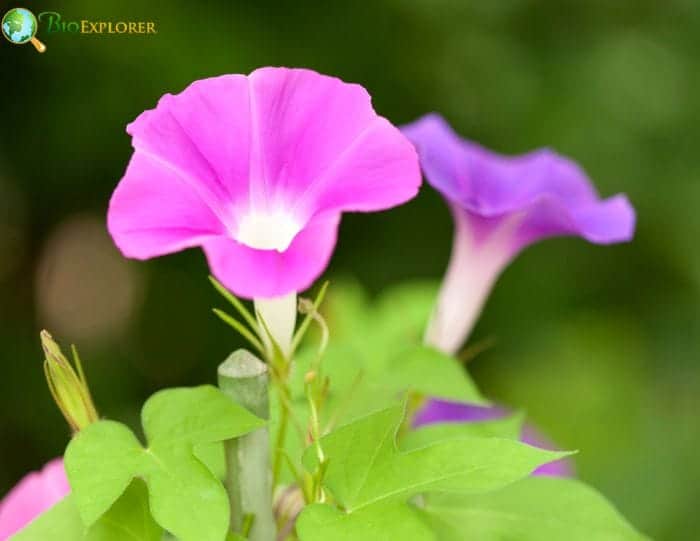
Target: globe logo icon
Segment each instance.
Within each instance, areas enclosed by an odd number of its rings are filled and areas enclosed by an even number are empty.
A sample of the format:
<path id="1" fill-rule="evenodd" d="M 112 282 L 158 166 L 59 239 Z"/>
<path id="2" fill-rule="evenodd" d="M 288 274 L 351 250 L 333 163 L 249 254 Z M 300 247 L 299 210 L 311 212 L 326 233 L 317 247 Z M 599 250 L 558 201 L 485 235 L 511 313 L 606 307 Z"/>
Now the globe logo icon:
<path id="1" fill-rule="evenodd" d="M 38 23 L 34 14 L 26 8 L 13 8 L 4 15 L 1 25 L 2 33 L 8 41 L 19 46 L 29 42 L 41 53 L 45 52 L 46 46 L 35 37 L 38 27 Z"/>

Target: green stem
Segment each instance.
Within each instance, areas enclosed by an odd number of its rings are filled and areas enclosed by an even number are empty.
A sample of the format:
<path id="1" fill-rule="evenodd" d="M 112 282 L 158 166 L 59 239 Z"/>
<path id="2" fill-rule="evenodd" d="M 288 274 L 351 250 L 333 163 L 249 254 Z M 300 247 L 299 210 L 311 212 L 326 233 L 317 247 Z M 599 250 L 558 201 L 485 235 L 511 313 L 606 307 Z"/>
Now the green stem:
<path id="1" fill-rule="evenodd" d="M 227 473 L 226 487 L 229 494 L 231 509 L 231 530 L 241 534 L 249 524 L 250 530 L 247 537 L 250 541 L 275 541 L 276 527 L 272 509 L 272 492 L 270 470 L 269 432 L 266 426 L 251 433 L 225 442 Z M 268 373 L 267 366 L 252 354 L 245 350 L 237 350 L 229 356 L 227 360 L 219 366 L 218 373 L 219 386 L 225 394 L 260 418 L 269 419 Z"/>
<path id="2" fill-rule="evenodd" d="M 278 428 L 278 432 L 275 439 L 277 448 L 275 448 L 273 466 L 273 483 L 276 485 L 279 480 L 283 457 L 283 451 L 284 449 L 290 413 L 288 407 L 287 398 L 280 386 L 279 391 L 280 415 L 280 420 Z"/>

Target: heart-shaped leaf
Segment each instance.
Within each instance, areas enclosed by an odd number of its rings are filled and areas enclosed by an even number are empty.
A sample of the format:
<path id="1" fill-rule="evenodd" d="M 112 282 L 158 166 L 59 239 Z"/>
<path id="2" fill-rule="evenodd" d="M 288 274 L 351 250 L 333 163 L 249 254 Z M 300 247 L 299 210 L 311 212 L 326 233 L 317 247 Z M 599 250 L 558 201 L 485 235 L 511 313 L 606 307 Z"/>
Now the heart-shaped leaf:
<path id="1" fill-rule="evenodd" d="M 142 422 L 149 446 L 143 447 L 127 426 L 110 421 L 94 423 L 80 432 L 69 445 L 65 455 L 65 467 L 73 492 L 73 498 L 84 524 L 90 527 L 111 507 L 135 477 L 143 478 L 148 486 L 151 513 L 160 525 L 184 541 L 219 541 L 225 537 L 229 524 L 229 502 L 221 482 L 197 457 L 195 448 L 240 436 L 262 426 L 264 422 L 211 386 L 165 390 L 157 393 L 146 402 L 142 411 Z"/>
<path id="2" fill-rule="evenodd" d="M 399 451 L 396 444 L 396 434 L 404 419 L 404 407 L 396 406 L 375 413 L 342 427 L 321 439 L 321 446 L 327 460 L 325 485 L 342 509 L 343 513 L 336 513 L 333 506 L 321 504 L 308 507 L 300 515 L 297 530 L 302 541 L 319 541 L 323 539 L 365 539 L 372 526 L 378 532 L 385 528 L 382 537 L 370 537 L 374 539 L 405 539 L 403 533 L 406 524 L 416 521 L 415 509 L 407 503 L 411 498 L 435 491 L 465 494 L 479 494 L 500 488 L 526 476 L 539 466 L 571 453 L 545 451 L 510 439 L 465 437 L 449 439 L 406 452 Z M 316 453 L 308 449 L 304 457 L 304 464 L 312 472 L 317 465 Z M 425 528 L 417 528 L 407 539 L 430 539 L 423 535 Z"/>
<path id="3" fill-rule="evenodd" d="M 436 541 L 480 541 L 486 539 L 517 539 L 521 541 L 559 540 L 576 541 L 604 540 L 609 541 L 642 541 L 646 538 L 634 530 L 610 503 L 593 489 L 576 480 L 556 477 L 533 476 L 514 483 L 500 490 L 477 496 L 467 496 L 451 494 L 430 495 L 421 513 L 436 534 Z"/>

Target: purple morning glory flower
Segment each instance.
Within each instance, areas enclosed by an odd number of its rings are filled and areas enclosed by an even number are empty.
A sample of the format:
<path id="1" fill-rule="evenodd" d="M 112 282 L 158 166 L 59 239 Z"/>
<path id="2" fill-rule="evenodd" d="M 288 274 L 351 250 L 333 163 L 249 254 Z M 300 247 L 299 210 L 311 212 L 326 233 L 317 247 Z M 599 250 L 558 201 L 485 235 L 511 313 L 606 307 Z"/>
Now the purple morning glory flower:
<path id="1" fill-rule="evenodd" d="M 635 212 L 624 194 L 601 200 L 584 171 L 574 162 L 545 148 L 518 156 L 503 156 L 459 137 L 439 114 L 430 114 L 403 128 L 403 132 L 416 146 L 426 180 L 447 199 L 455 220 L 455 233 L 451 259 L 439 296 L 436 309 L 426 334 L 426 342 L 448 353 L 456 352 L 468 336 L 497 277 L 509 262 L 525 247 L 544 238 L 567 235 L 578 236 L 598 245 L 629 241 L 634 234 Z"/>
<path id="2" fill-rule="evenodd" d="M 437 423 L 463 423 L 488 421 L 498 419 L 507 416 L 509 412 L 505 408 L 495 407 L 487 407 L 448 401 L 431 399 L 422 409 L 418 411 L 413 420 L 413 426 L 417 427 Z M 570 477 L 575 473 L 572 462 L 565 458 L 544 465 L 535 470 L 534 474 Z M 526 424 L 521 435 L 521 441 L 534 446 L 547 449 L 556 450 L 556 446 L 545 436 L 532 425 Z"/>

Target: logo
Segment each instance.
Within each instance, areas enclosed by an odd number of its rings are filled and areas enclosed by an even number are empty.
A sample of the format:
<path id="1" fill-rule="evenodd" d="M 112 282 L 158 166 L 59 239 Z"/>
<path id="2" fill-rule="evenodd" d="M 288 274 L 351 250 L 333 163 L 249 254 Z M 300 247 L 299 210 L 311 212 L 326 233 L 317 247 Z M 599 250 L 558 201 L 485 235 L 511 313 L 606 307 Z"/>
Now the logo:
<path id="1" fill-rule="evenodd" d="M 83 19 L 79 20 L 64 20 L 59 12 L 52 11 L 40 12 L 37 18 L 29 9 L 18 7 L 9 10 L 2 18 L 1 29 L 3 35 L 11 44 L 20 45 L 31 43 L 40 54 L 46 51 L 46 47 L 36 36 L 40 23 L 45 34 L 95 35 L 150 35 L 157 34 L 156 23 L 152 21 L 112 21 Z"/>
<path id="2" fill-rule="evenodd" d="M 113 21 L 93 20 L 85 19 L 69 21 L 64 20 L 59 12 L 48 11 L 39 13 L 39 20 L 49 34 L 58 33 L 78 34 L 82 35 L 101 34 L 136 35 L 140 34 L 144 35 L 157 33 L 155 22 L 149 21 Z"/>
<path id="3" fill-rule="evenodd" d="M 35 37 L 38 29 L 38 24 L 37 19 L 33 13 L 27 9 L 23 8 L 13 8 L 6 13 L 3 17 L 1 25 L 2 33 L 9 42 L 16 45 L 23 45 L 30 42 L 40 54 L 46 51 L 46 46 L 39 40 Z"/>

